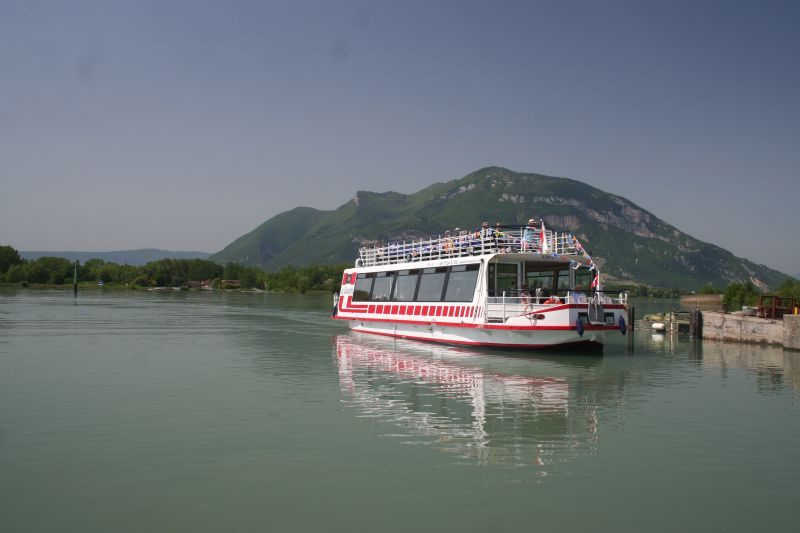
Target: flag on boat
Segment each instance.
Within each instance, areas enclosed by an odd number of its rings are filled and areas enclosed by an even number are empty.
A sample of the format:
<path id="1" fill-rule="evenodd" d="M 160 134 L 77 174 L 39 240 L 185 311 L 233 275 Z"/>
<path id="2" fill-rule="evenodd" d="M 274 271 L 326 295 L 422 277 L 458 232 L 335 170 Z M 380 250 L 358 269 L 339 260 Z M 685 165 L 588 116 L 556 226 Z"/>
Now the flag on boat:
<path id="1" fill-rule="evenodd" d="M 576 250 L 577 251 L 584 255 L 588 255 L 583 247 L 574 234 L 569 234 L 572 243 Z"/>
<path id="2" fill-rule="evenodd" d="M 594 289 L 600 290 L 599 287 L 600 283 L 599 278 L 599 270 L 595 269 L 595 275 L 592 282 L 591 283 L 591 288 Z"/>
<path id="3" fill-rule="evenodd" d="M 542 219 L 541 230 L 541 235 L 540 235 L 542 250 L 542 254 L 547 254 L 549 249 L 548 245 L 547 244 L 545 228 L 544 222 Z"/>

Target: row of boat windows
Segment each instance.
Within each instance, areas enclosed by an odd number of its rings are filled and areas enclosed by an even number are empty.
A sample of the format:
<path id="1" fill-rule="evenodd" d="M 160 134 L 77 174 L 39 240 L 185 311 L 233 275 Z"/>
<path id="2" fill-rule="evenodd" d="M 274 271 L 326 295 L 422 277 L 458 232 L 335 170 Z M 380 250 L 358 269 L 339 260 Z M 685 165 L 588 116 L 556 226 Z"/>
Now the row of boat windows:
<path id="1" fill-rule="evenodd" d="M 474 295 L 480 264 L 444 267 L 361 274 L 357 278 L 353 297 L 353 301 L 436 302 L 440 301 L 451 302 L 471 302 Z"/>

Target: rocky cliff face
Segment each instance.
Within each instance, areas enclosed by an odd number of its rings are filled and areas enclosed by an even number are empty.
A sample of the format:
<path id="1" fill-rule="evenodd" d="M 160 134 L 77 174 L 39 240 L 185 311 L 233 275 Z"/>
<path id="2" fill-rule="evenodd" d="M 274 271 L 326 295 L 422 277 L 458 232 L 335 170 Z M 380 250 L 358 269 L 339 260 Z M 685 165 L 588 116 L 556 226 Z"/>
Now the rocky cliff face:
<path id="1" fill-rule="evenodd" d="M 576 180 L 512 171 L 497 167 L 488 167 L 447 183 L 437 183 L 414 194 L 358 192 L 354 198 L 336 210 L 327 212 L 301 208 L 280 214 L 211 257 L 217 260 L 237 261 L 270 269 L 292 264 L 351 262 L 360 244 L 377 240 L 386 242 L 415 239 L 449 229 L 478 227 L 483 220 L 508 224 L 523 224 L 532 216 L 543 219 L 549 228 L 575 233 L 594 256 L 603 260 L 603 274 L 609 278 L 668 287 L 697 288 L 708 283 L 721 287 L 731 282 L 750 281 L 761 287 L 776 287 L 786 276 L 776 271 L 737 257 L 714 245 L 697 240 L 622 197 L 602 191 Z M 282 241 L 276 242 L 273 225 L 291 226 L 295 210 L 301 218 L 291 239 L 282 231 Z"/>

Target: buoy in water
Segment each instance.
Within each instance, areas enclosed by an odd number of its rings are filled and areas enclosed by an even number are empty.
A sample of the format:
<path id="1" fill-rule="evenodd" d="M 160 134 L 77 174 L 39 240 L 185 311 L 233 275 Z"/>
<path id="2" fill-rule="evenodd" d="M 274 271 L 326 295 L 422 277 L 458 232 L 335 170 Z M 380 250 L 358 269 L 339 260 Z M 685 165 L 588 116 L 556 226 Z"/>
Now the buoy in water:
<path id="1" fill-rule="evenodd" d="M 651 326 L 653 330 L 657 331 L 662 332 L 666 331 L 666 324 L 662 322 L 653 322 Z"/>

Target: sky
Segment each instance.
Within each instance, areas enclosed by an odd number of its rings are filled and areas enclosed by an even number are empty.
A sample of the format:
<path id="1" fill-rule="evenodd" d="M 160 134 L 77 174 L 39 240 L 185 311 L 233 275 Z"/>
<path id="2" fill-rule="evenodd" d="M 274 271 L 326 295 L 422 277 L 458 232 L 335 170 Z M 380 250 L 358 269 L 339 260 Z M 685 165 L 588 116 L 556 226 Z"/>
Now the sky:
<path id="1" fill-rule="evenodd" d="M 800 2 L 762 1 L 369 1 L 0 1 L 0 242 L 22 250 L 116 250 L 151 248 L 215 252 L 278 213 L 300 205 L 333 210 L 362 190 L 412 193 L 431 184 L 456 179 L 487 165 L 576 179 L 628 199 L 688 234 L 789 274 L 800 273 Z"/>

